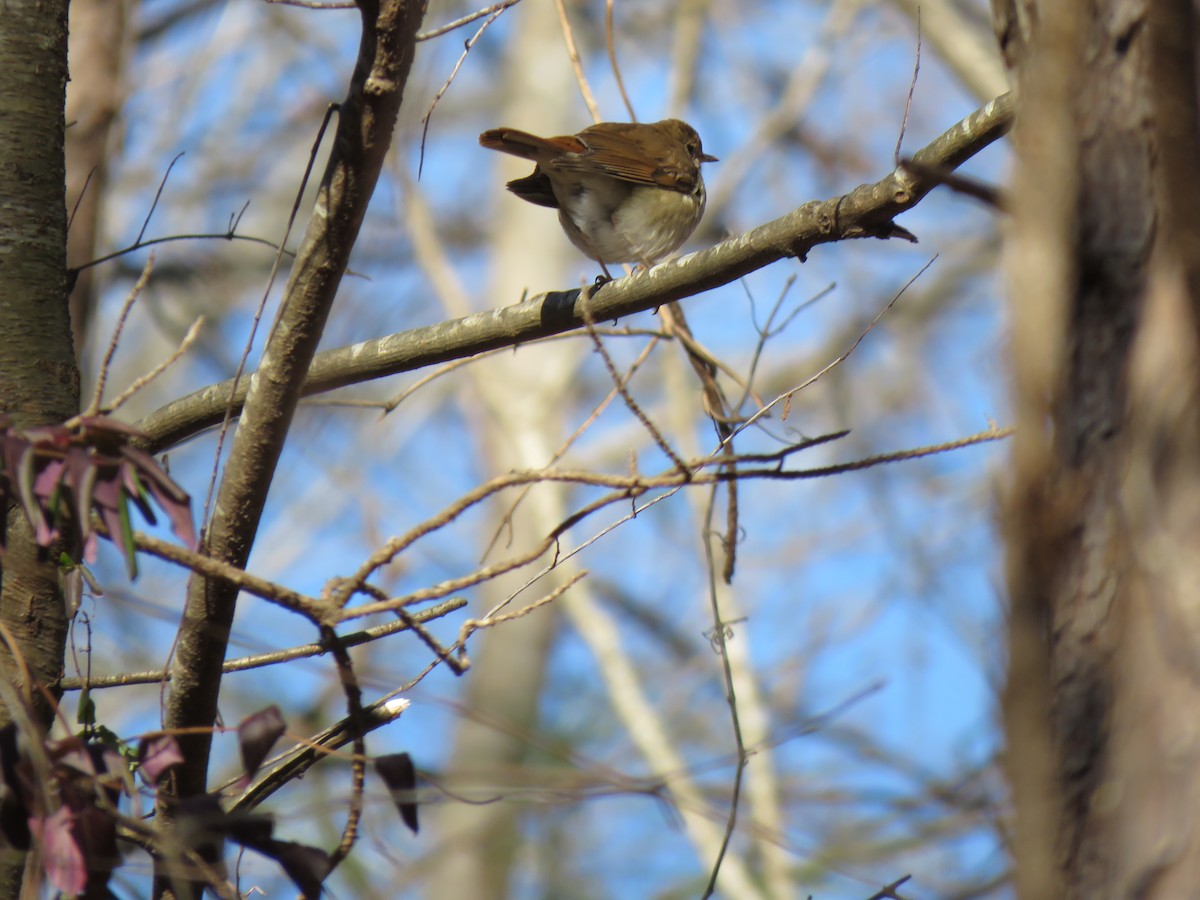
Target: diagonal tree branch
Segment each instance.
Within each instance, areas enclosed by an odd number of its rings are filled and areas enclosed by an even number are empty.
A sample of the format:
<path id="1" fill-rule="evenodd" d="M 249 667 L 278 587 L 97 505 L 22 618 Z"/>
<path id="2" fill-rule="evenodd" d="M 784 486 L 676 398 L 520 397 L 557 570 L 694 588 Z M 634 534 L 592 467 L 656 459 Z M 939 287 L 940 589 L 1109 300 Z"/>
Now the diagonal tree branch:
<path id="1" fill-rule="evenodd" d="M 835 198 L 807 203 L 782 217 L 713 247 L 592 289 L 587 313 L 595 322 L 613 319 L 650 309 L 715 288 L 785 258 L 803 256 L 817 245 L 853 238 L 906 236 L 892 220 L 918 203 L 943 180 L 935 173 L 953 170 L 1007 133 L 1012 121 L 1014 100 L 1006 93 L 972 113 L 913 155 L 914 169 L 899 168 L 882 179 Z M 543 293 L 523 302 L 317 354 L 302 388 L 305 396 L 586 327 L 581 290 Z M 146 445 L 152 452 L 168 448 L 221 421 L 233 382 L 228 381 L 201 389 L 154 412 L 137 424 L 149 437 Z M 235 411 L 244 403 L 248 388 L 239 386 L 234 396 Z"/>
<path id="2" fill-rule="evenodd" d="M 308 370 L 387 152 L 414 54 L 415 37 L 426 7 L 420 0 L 360 0 L 363 28 L 358 60 L 346 100 L 342 103 L 332 152 L 311 218 L 258 371 L 249 378 L 245 403 L 215 507 L 207 544 L 211 556 L 237 566 L 245 566 L 275 469 Z M 173 791 L 183 797 L 205 791 L 211 736 L 206 730 L 215 719 L 222 667 L 238 591 L 225 582 L 196 575 L 191 580 L 177 650 L 170 668 L 171 684 L 164 724 L 171 729 L 199 728 L 199 733 L 185 733 L 179 740 L 186 762 L 179 768 Z M 161 878 L 156 893 L 170 890 Z"/>

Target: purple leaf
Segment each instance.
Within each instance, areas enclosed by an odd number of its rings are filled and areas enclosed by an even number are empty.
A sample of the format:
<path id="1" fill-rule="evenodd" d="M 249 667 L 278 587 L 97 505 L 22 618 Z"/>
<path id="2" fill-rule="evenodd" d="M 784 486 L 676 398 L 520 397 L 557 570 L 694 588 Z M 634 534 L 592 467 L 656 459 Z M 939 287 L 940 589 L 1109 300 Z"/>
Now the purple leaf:
<path id="1" fill-rule="evenodd" d="M 144 518 L 151 525 L 157 524 L 157 519 L 152 508 L 149 504 L 146 490 L 139 477 L 136 469 L 127 461 L 122 461 L 120 465 L 121 477 L 126 489 L 128 498 L 133 501 Z"/>
<path id="2" fill-rule="evenodd" d="M 90 523 L 89 510 L 92 503 L 92 495 L 98 474 L 98 468 L 90 455 L 80 448 L 71 446 L 68 451 L 66 460 L 68 471 L 67 482 L 71 486 L 74 503 L 73 511 L 85 545 L 91 544 L 93 558 L 89 561 L 94 562 L 94 538 Z"/>
<path id="3" fill-rule="evenodd" d="M 120 753 L 98 742 L 89 743 L 89 749 L 92 755 L 94 764 L 101 777 L 100 785 L 106 793 L 108 801 L 115 807 L 119 801 L 122 788 L 133 789 L 129 763 Z"/>
<path id="4" fill-rule="evenodd" d="M 196 550 L 197 541 L 193 523 L 190 499 L 186 494 L 182 503 L 164 493 L 160 493 L 161 489 L 156 482 L 151 481 L 149 487 L 159 505 L 167 515 L 171 523 L 173 534 L 191 550 Z"/>
<path id="5" fill-rule="evenodd" d="M 247 778 L 252 777 L 285 729 L 285 724 L 278 706 L 273 705 L 249 716 L 240 723 L 238 728 L 239 744 Z"/>
<path id="6" fill-rule="evenodd" d="M 125 558 L 127 570 L 133 579 L 137 573 L 135 550 L 132 539 L 132 531 L 129 521 L 128 509 L 123 489 L 114 471 L 113 477 L 99 478 L 95 484 L 92 503 L 107 531 L 109 539 L 115 544 Z"/>
<path id="7" fill-rule="evenodd" d="M 67 429 L 60 425 L 51 425 L 49 426 L 35 426 L 24 431 L 24 436 L 33 444 L 50 448 L 65 448 L 70 442 L 71 432 Z"/>
<path id="8" fill-rule="evenodd" d="M 156 785 L 159 778 L 166 769 L 184 761 L 176 738 L 171 735 L 161 735 L 154 738 L 142 741 L 139 746 L 140 772 L 147 783 L 152 786 Z"/>
<path id="9" fill-rule="evenodd" d="M 50 426 L 14 431 L 8 418 L 0 418 L 0 502 L 19 501 L 39 543 L 44 547 L 65 536 L 71 562 L 81 557 L 94 561 L 96 544 L 90 517 L 98 514 L 106 525 L 107 535 L 123 554 L 130 577 L 136 577 L 137 569 L 129 507 L 131 501 L 150 525 L 156 524 L 159 506 L 168 516 L 174 533 L 193 550 L 197 546 L 189 494 L 176 484 L 151 455 L 127 444 L 131 437 L 142 436 L 138 429 L 107 417 L 95 416 L 82 418 L 79 427 Z"/>
<path id="10" fill-rule="evenodd" d="M 116 510 L 120 504 L 121 490 L 119 483 L 115 477 L 97 477 L 94 487 L 91 493 L 91 505 L 99 510 L 105 509 Z"/>
<path id="11" fill-rule="evenodd" d="M 171 521 L 173 533 L 191 549 L 195 549 L 196 541 L 190 503 L 190 496 L 164 472 L 155 458 L 136 447 L 126 446 L 121 448 L 121 453 L 136 466 L 144 484 Z"/>
<path id="12" fill-rule="evenodd" d="M 156 484 L 161 488 L 164 495 L 171 496 L 176 502 L 185 503 L 190 501 L 189 495 L 164 472 L 157 460 L 149 454 L 136 447 L 126 445 L 121 448 L 121 454 L 126 457 L 136 466 L 139 473 L 152 484 Z"/>
<path id="13" fill-rule="evenodd" d="M 404 823 L 415 835 L 418 831 L 418 823 L 416 793 L 416 773 L 411 757 L 406 752 L 378 757 L 374 763 L 377 773 L 385 783 Z"/>
<path id="14" fill-rule="evenodd" d="M 66 806 L 62 806 L 48 818 L 32 817 L 29 822 L 32 833 L 41 843 L 42 864 L 48 881 L 61 891 L 69 895 L 81 894 L 87 883 L 87 869 L 83 853 L 77 841 L 73 826 L 73 815 Z"/>
<path id="15" fill-rule="evenodd" d="M 47 500 L 53 497 L 66 470 L 65 461 L 57 459 L 50 459 L 35 476 L 33 483 L 34 495 L 43 500 Z"/>

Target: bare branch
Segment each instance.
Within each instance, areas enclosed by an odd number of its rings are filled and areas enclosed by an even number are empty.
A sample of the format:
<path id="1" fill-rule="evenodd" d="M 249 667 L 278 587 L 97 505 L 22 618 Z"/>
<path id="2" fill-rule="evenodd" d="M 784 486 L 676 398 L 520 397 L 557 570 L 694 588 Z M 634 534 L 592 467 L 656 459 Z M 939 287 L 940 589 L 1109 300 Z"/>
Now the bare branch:
<path id="1" fill-rule="evenodd" d="M 940 182 L 903 167 L 874 183 L 825 201 L 813 201 L 772 222 L 710 248 L 609 283 L 589 293 L 590 309 L 596 322 L 615 319 L 691 296 L 730 282 L 781 259 L 801 257 L 819 244 L 864 237 L 886 237 L 895 233 L 894 217 L 914 206 Z M 582 328 L 581 289 L 541 294 L 520 303 L 318 354 L 314 359 L 302 390 L 306 396 L 352 384 L 467 357 L 492 349 L 515 346 L 543 337 Z M 1007 93 L 971 114 L 913 156 L 919 165 L 954 169 L 1006 133 L 1012 122 L 1013 100 Z M 143 418 L 137 427 L 148 435 L 147 449 L 165 449 L 219 422 L 232 385 L 224 381 L 192 393 Z M 243 403 L 247 389 L 241 385 L 234 394 L 235 410 Z"/>
<path id="2" fill-rule="evenodd" d="M 452 598 L 427 609 L 410 613 L 405 611 L 405 618 L 342 635 L 340 639 L 347 648 L 369 643 L 445 616 L 466 606 L 468 602 L 462 598 Z M 239 672 L 273 665 L 298 659 L 322 656 L 330 650 L 324 642 L 315 642 L 284 649 L 227 660 L 222 665 L 223 673 Z M 157 684 L 169 679 L 169 672 L 162 670 L 62 679 L 59 686 L 63 691 L 90 690 L 141 684 Z"/>
<path id="3" fill-rule="evenodd" d="M 317 203 L 288 282 L 278 320 L 265 349 L 262 369 L 249 382 L 246 408 L 255 412 L 239 424 L 206 542 L 211 555 L 241 568 L 245 565 L 301 389 L 390 143 L 414 53 L 415 38 L 424 10 L 424 3 L 387 0 L 363 6 L 363 31 L 358 61 L 339 113 L 337 132 Z M 171 666 L 171 682 L 165 724 L 169 729 L 211 724 L 216 714 L 223 662 L 238 592 L 225 582 L 192 577 L 177 651 Z M 175 789 L 183 797 L 205 791 L 211 736 L 202 734 L 180 738 L 185 763 L 176 773 Z M 160 803 L 160 813 L 170 812 Z"/>

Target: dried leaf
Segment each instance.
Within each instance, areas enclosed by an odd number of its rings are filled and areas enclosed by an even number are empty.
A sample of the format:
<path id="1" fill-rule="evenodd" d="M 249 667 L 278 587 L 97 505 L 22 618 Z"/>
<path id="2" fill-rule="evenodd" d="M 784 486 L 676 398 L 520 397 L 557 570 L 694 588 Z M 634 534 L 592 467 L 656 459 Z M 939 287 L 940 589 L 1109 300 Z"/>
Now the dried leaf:
<path id="1" fill-rule="evenodd" d="M 273 705 L 245 718 L 238 726 L 239 743 L 243 764 L 247 778 L 253 776 L 278 739 L 284 732 L 286 726 L 278 706 Z"/>
<path id="2" fill-rule="evenodd" d="M 400 753 L 376 758 L 374 764 L 377 773 L 386 784 L 403 822 L 415 834 L 419 831 L 416 796 L 416 777 L 415 768 L 409 753 Z"/>
<path id="3" fill-rule="evenodd" d="M 92 502 L 92 497 L 98 474 L 98 469 L 93 458 L 80 447 L 71 447 L 67 453 L 68 482 L 72 488 L 74 504 L 73 513 L 81 531 L 81 535 L 85 546 L 85 559 L 87 545 L 91 543 L 93 550 L 92 561 L 94 561 L 94 543 L 89 514 Z"/>

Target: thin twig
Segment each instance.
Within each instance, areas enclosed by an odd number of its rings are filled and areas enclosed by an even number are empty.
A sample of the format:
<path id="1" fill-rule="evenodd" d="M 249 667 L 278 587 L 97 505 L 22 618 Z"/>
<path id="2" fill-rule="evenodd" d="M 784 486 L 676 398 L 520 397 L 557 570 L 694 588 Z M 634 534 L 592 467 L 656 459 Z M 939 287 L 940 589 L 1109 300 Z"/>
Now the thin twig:
<path id="1" fill-rule="evenodd" d="M 588 415 L 551 455 L 546 465 L 553 465 L 562 459 L 570 449 L 621 392 L 615 384 L 607 394 L 591 411 Z M 532 485 L 525 487 L 503 515 L 484 551 L 480 556 L 481 561 L 490 555 L 504 530 L 510 527 L 516 510 L 533 489 Z M 664 335 L 660 332 L 650 332 L 652 338 L 628 367 L 620 380 L 621 385 L 627 385 L 634 375 L 645 362 Z M 596 334 L 606 334 L 606 329 L 593 329 Z M 625 335 L 624 330 L 618 334 Z"/>
<path id="2" fill-rule="evenodd" d="M 607 50 L 611 68 L 619 91 L 627 111 L 630 122 L 638 122 L 637 117 L 626 89 L 616 55 L 613 20 L 614 16 L 614 0 L 606 0 L 605 11 L 605 27 Z"/>
<path id="3" fill-rule="evenodd" d="M 735 741 L 736 763 L 729 803 L 729 809 L 722 841 L 717 855 L 713 862 L 708 882 L 702 897 L 707 899 L 715 893 L 718 875 L 736 827 L 741 789 L 748 758 L 739 716 L 732 666 L 727 649 L 727 642 L 730 636 L 730 624 L 724 621 L 721 613 L 711 541 L 712 525 L 718 486 L 714 485 L 706 508 L 703 544 L 707 570 L 709 574 L 709 595 L 712 620 L 712 642 L 721 659 L 723 680 L 733 736 Z"/>
<path id="4" fill-rule="evenodd" d="M 416 612 L 405 611 L 406 617 L 346 634 L 340 637 L 344 646 L 351 647 L 373 642 L 387 636 L 410 630 L 412 623 L 421 624 L 443 617 L 466 606 L 468 600 L 460 597 L 447 600 L 427 609 Z M 222 665 L 222 674 L 246 671 L 301 659 L 311 658 L 324 655 L 330 650 L 323 642 L 313 642 L 279 650 L 226 660 Z M 158 683 L 169 677 L 169 672 L 162 670 L 148 671 L 61 679 L 59 687 L 65 691 L 102 689 L 132 685 Z"/>
<path id="5" fill-rule="evenodd" d="M 978 200 L 996 210 L 1004 210 L 1006 205 L 1003 193 L 997 188 L 980 180 L 945 169 L 922 164 L 910 158 L 901 158 L 899 165 L 923 180 L 936 181 L 953 191 Z"/>
<path id="6" fill-rule="evenodd" d="M 265 288 L 254 315 L 238 366 L 233 377 L 223 418 L 218 432 L 210 476 L 201 518 L 201 544 L 207 529 L 211 505 L 216 486 L 223 445 L 233 416 L 234 398 L 248 358 L 269 296 L 281 264 L 284 248 L 293 228 L 307 184 L 316 162 L 318 151 L 333 114 L 337 109 L 336 104 L 330 104 L 326 110 L 314 142 L 286 224 L 283 237 L 279 244 Z"/>
<path id="7" fill-rule="evenodd" d="M 185 354 L 197 338 L 205 321 L 204 317 L 200 316 L 192 324 L 177 348 L 164 360 L 154 367 L 151 371 L 140 376 L 136 379 L 116 398 L 108 406 L 106 411 L 110 413 L 118 409 L 138 392 L 158 377 Z"/>
<path id="8" fill-rule="evenodd" d="M 683 461 L 631 395 L 625 383 L 594 329 L 594 322 L 588 305 L 585 301 L 581 306 L 581 310 L 587 331 L 608 372 L 614 387 L 625 402 L 625 405 L 646 430 L 655 444 L 680 471 L 687 471 Z"/>
<path id="9" fill-rule="evenodd" d="M 351 765 L 351 790 L 348 814 L 339 843 L 329 858 L 329 872 L 338 866 L 347 856 L 356 842 L 359 824 L 363 809 L 363 789 L 365 781 L 365 720 L 361 691 L 348 650 L 333 629 L 325 626 L 322 630 L 322 640 L 330 646 L 347 704 L 347 725 L 352 737 L 354 755 Z"/>
<path id="10" fill-rule="evenodd" d="M 174 166 L 185 153 L 181 150 L 172 160 L 169 164 L 159 184 L 150 208 L 145 217 L 135 243 L 140 243 L 160 200 L 162 192 Z"/>
<path id="11" fill-rule="evenodd" d="M 784 331 L 799 314 L 832 292 L 836 285 L 831 284 L 796 307 L 777 326 L 771 327 L 784 299 L 795 282 L 795 278 L 791 276 L 786 281 L 764 324 L 759 327 L 754 309 L 755 305 L 753 293 L 746 289 L 747 296 L 751 305 L 751 319 L 758 336 L 748 370 L 745 391 L 733 410 L 740 413 L 748 399 L 754 399 L 761 410 L 764 406 L 762 399 L 756 395 L 752 395 L 750 389 L 754 382 L 760 362 L 768 340 Z"/>
<path id="12" fill-rule="evenodd" d="M 418 171 L 417 178 L 419 182 L 422 173 L 426 142 L 432 115 L 439 101 L 449 88 L 465 61 L 470 51 L 486 30 L 512 3 L 498 5 L 483 24 L 479 27 L 472 37 L 465 42 L 463 51 L 459 56 L 450 74 L 435 95 L 422 120 L 422 127 L 419 151 Z"/>
<path id="13" fill-rule="evenodd" d="M 911 879 L 912 875 L 906 875 L 885 886 L 866 900 L 903 900 L 896 892 L 899 887 Z"/>
<path id="14" fill-rule="evenodd" d="M 276 243 L 265 238 L 236 234 L 231 229 L 221 233 L 213 232 L 176 234 L 146 240 L 139 240 L 125 247 L 74 267 L 70 271 L 76 274 L 84 270 L 143 249 L 161 244 L 190 240 L 209 240 L 238 241 L 262 245 L 276 251 L 280 249 Z M 284 250 L 285 255 L 292 256 L 292 252 Z"/>
<path id="15" fill-rule="evenodd" d="M 684 487 L 753 479 L 788 481 L 811 480 L 939 454 L 1008 437 L 1013 430 L 992 424 L 988 429 L 969 436 L 937 444 L 878 454 L 846 462 L 805 469 L 783 469 L 781 463 L 791 454 L 812 445 L 808 441 L 771 454 L 748 457 L 757 461 L 776 460 L 775 464 L 729 470 L 731 461 L 741 466 L 745 459 L 736 456 L 731 459 L 719 455 L 686 462 L 691 471 L 683 474 L 673 467 L 656 476 L 606 474 L 583 470 L 544 470 L 511 472 L 494 478 L 465 493 L 441 512 L 381 546 L 331 596 L 331 603 L 343 603 L 337 592 L 358 590 L 368 577 L 421 538 L 440 529 L 492 495 L 510 488 L 538 482 L 556 482 L 610 488 L 612 492 L 590 503 L 556 527 L 550 535 L 531 550 L 507 560 L 381 603 L 369 603 L 344 609 L 338 617 L 340 621 L 386 612 L 417 602 L 439 599 L 522 567 L 548 552 L 561 534 L 586 517 L 606 507 L 660 489 L 665 491 L 620 519 L 625 522 Z M 553 569 L 610 530 L 615 524 L 570 552 L 557 554 L 549 569 Z"/>
<path id="16" fill-rule="evenodd" d="M 468 619 L 461 627 L 455 647 L 465 648 L 465 643 L 474 632 L 493 627 L 522 618 L 558 599 L 568 590 L 588 575 L 587 570 L 581 570 L 571 576 L 544 596 L 515 612 L 497 616 L 500 606 L 493 609 L 482 619 Z"/>
<path id="17" fill-rule="evenodd" d="M 557 10 L 568 54 L 582 97 L 591 117 L 594 122 L 601 122 L 599 108 L 583 70 L 580 56 L 563 0 L 554 0 Z"/>
<path id="18" fill-rule="evenodd" d="M 188 569 L 207 578 L 220 579 L 245 591 L 291 611 L 299 613 L 314 623 L 320 624 L 326 618 L 326 605 L 322 601 L 269 581 L 230 564 L 209 556 L 140 532 L 133 532 L 134 546 L 139 550 Z M 107 528 L 101 523 L 95 523 L 98 533 L 108 536 Z"/>
<path id="19" fill-rule="evenodd" d="M 403 607 L 395 607 L 394 614 L 403 621 L 434 654 L 436 658 L 448 664 L 456 675 L 461 675 L 465 670 L 445 647 L 444 649 L 436 638 L 419 624 Z M 360 590 L 378 601 L 387 602 L 390 598 L 381 590 L 371 585 L 365 585 Z"/>
<path id="20" fill-rule="evenodd" d="M 99 167 L 94 165 L 89 171 L 79 195 L 76 199 L 67 223 L 67 231 L 69 233 L 75 217 L 82 203 L 84 197 Z"/>
<path id="21" fill-rule="evenodd" d="M 134 303 L 147 284 L 154 267 L 154 254 L 150 253 L 137 281 L 123 303 L 113 333 L 97 375 L 97 381 L 92 399 L 83 415 L 94 416 L 99 412 L 103 394 L 113 358 L 116 352 L 120 337 Z"/>
<path id="22" fill-rule="evenodd" d="M 906 130 L 919 73 L 920 64 L 922 35 L 921 26 L 921 13 L 919 5 L 916 12 L 916 34 L 917 40 L 914 64 L 914 69 L 906 97 L 905 108 L 894 152 L 894 164 L 900 166 L 900 151 Z"/>
<path id="23" fill-rule="evenodd" d="M 505 0 L 488 7 L 476 11 L 444 25 L 426 32 L 417 33 L 416 42 L 421 42 L 440 36 L 470 23 L 478 19 L 498 11 L 502 11 L 521 1 L 519 0 Z"/>
<path id="24" fill-rule="evenodd" d="M 910 279 L 872 319 L 845 351 L 799 385 L 779 395 L 740 424 L 735 431 L 735 435 L 754 424 L 780 403 L 784 404 L 783 418 L 787 417 L 791 399 L 797 393 L 809 387 L 843 362 L 853 353 L 875 326 L 909 288 L 937 259 L 936 254 Z"/>

